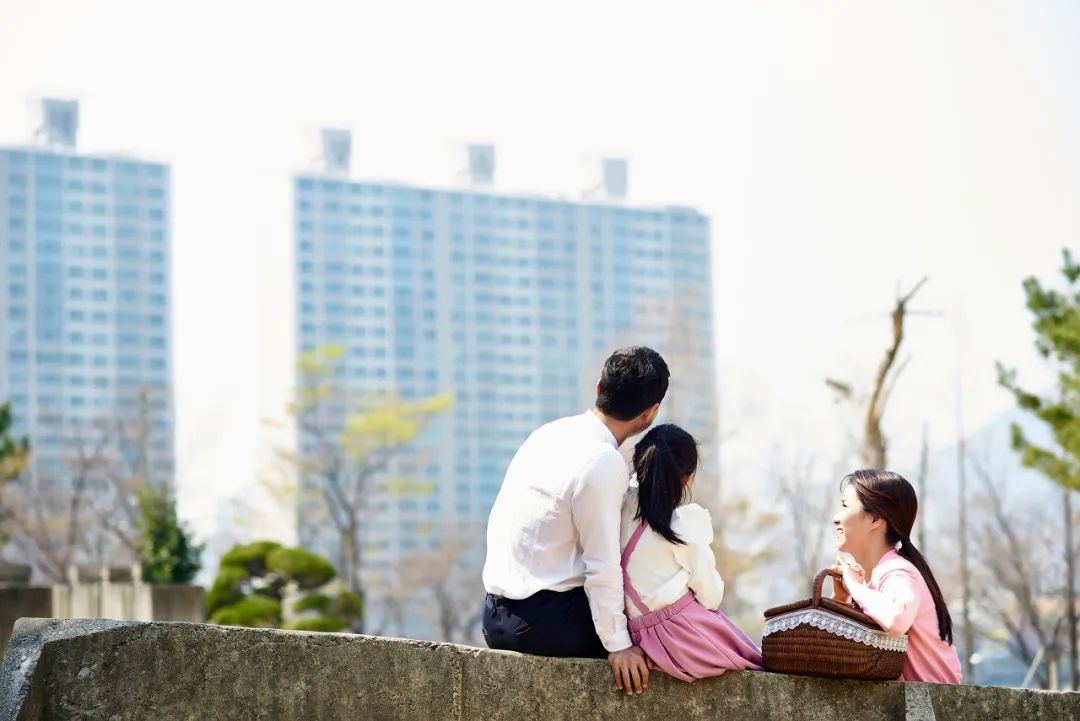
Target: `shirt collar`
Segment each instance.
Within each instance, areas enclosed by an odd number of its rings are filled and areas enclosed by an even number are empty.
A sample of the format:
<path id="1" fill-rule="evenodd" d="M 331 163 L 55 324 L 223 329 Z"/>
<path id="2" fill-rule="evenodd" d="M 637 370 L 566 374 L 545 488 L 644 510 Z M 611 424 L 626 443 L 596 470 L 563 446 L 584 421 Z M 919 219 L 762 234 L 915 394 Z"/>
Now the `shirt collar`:
<path id="1" fill-rule="evenodd" d="M 586 411 L 583 415 L 587 416 L 599 439 L 609 444 L 618 450 L 618 445 L 617 440 L 610 430 L 596 415 L 592 409 Z"/>
<path id="2" fill-rule="evenodd" d="M 903 560 L 903 557 L 894 549 L 890 548 L 879 560 L 875 566 L 871 574 L 871 579 L 876 580 L 889 569 L 884 567 L 886 563 L 898 559 Z"/>

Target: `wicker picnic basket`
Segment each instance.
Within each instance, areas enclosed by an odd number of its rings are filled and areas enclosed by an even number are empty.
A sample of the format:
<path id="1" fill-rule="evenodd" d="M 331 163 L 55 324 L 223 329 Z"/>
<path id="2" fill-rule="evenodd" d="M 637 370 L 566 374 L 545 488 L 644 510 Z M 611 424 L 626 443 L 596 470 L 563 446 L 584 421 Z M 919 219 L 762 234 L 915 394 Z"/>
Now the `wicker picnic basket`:
<path id="1" fill-rule="evenodd" d="M 850 606 L 821 596 L 825 577 L 842 578 L 839 572 L 827 568 L 815 577 L 811 599 L 766 610 L 762 649 L 765 669 L 774 672 L 833 678 L 847 678 L 871 680 L 894 680 L 900 676 L 906 658 L 907 636 L 890 636 L 870 617 Z"/>

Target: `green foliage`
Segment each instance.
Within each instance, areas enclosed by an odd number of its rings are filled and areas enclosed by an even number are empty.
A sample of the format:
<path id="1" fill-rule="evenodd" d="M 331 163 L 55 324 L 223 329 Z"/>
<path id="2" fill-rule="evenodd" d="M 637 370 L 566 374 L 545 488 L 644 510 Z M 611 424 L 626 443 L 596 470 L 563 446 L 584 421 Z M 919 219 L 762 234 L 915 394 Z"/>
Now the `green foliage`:
<path id="1" fill-rule="evenodd" d="M 361 571 L 363 532 L 369 519 L 369 500 L 373 495 L 383 493 L 424 496 L 436 491 L 435 483 L 422 483 L 406 478 L 387 478 L 393 459 L 412 443 L 417 442 L 436 416 L 453 406 L 453 393 L 444 393 L 417 400 L 407 400 L 389 391 L 378 391 L 361 395 L 337 383 L 339 364 L 347 350 L 342 346 L 330 345 L 305 351 L 298 358 L 296 399 L 288 408 L 303 437 L 318 450 L 290 455 L 301 477 L 311 480 L 309 491 L 302 499 L 305 514 L 319 514 L 331 525 L 340 545 L 339 576 L 352 593 L 358 620 L 363 609 Z M 328 426 L 324 409 L 330 402 L 344 405 L 347 411 L 340 425 Z M 310 587 L 318 581 L 304 578 Z"/>
<path id="2" fill-rule="evenodd" d="M 318 555 L 301 548 L 279 548 L 272 551 L 266 558 L 266 567 L 268 571 L 278 574 L 287 579 L 296 581 L 300 588 L 304 590 L 311 590 L 324 585 L 336 576 L 336 572 L 331 563 L 324 558 Z"/>
<path id="3" fill-rule="evenodd" d="M 207 609 L 212 623 L 226 625 L 286 628 L 313 631 L 340 631 L 348 628 L 354 620 L 361 617 L 363 606 L 361 597 L 344 588 L 332 589 L 328 586 L 336 575 L 335 569 L 325 558 L 301 548 L 285 548 L 276 542 L 259 541 L 231 548 L 222 559 L 218 575 L 207 595 Z M 305 593 L 293 602 L 292 611 L 305 615 L 284 625 L 282 616 L 285 592 L 290 582 Z"/>
<path id="4" fill-rule="evenodd" d="M 0 404 L 0 486 L 6 481 L 14 478 L 20 474 L 25 467 L 29 457 L 30 446 L 27 437 L 15 438 L 11 437 L 12 416 L 10 403 Z"/>
<path id="5" fill-rule="evenodd" d="M 211 616 L 211 624 L 250 627 L 279 628 L 281 624 L 281 617 L 282 605 L 280 600 L 259 594 L 255 594 L 246 597 L 235 603 L 220 609 Z"/>
<path id="6" fill-rule="evenodd" d="M 1012 443 L 1025 466 L 1036 469 L 1061 486 L 1080 490 L 1080 264 L 1065 249 L 1062 272 L 1068 289 L 1062 291 L 1046 288 L 1033 276 L 1023 282 L 1027 307 L 1034 316 L 1033 327 L 1036 333 L 1036 348 L 1041 355 L 1053 364 L 1058 372 L 1057 397 L 1049 399 L 1021 388 L 1018 384 L 1015 370 L 1008 370 L 998 363 L 999 382 L 1013 393 L 1019 407 L 1031 413 L 1049 426 L 1057 448 L 1047 448 L 1031 443 L 1017 424 L 1012 426 Z"/>
<path id="7" fill-rule="evenodd" d="M 317 593 L 313 593 L 306 596 L 294 603 L 294 610 L 298 612 L 313 611 L 324 612 L 328 611 L 332 603 L 332 599 L 329 595 Z"/>
<path id="8" fill-rule="evenodd" d="M 244 584 L 249 578 L 249 574 L 242 568 L 235 566 L 227 566 L 223 564 L 206 597 L 207 611 L 211 616 L 220 609 L 238 602 L 245 597 Z"/>
<path id="9" fill-rule="evenodd" d="M 177 519 L 175 500 L 166 486 L 146 488 L 139 495 L 138 507 L 139 515 L 137 527 L 140 546 L 140 559 L 143 571 L 143 580 L 150 583 L 189 583 L 201 569 L 201 557 L 204 547 L 193 543 L 190 530 Z"/>
<path id="10" fill-rule="evenodd" d="M 4 524 L 6 517 L 4 504 L 2 503 L 4 487 L 6 483 L 18 477 L 25 468 L 28 461 L 30 448 L 28 440 L 24 437 L 20 439 L 12 438 L 11 433 L 12 418 L 10 403 L 0 404 L 0 546 L 6 540 L 6 531 Z"/>
<path id="11" fill-rule="evenodd" d="M 304 617 L 284 625 L 283 628 L 290 630 L 328 632 L 338 632 L 349 628 L 350 622 L 342 617 L 334 616 L 313 616 L 311 617 Z"/>
<path id="12" fill-rule="evenodd" d="M 252 576 L 261 576 L 267 573 L 267 558 L 272 552 L 282 548 L 281 544 L 270 541 L 257 541 L 249 544 L 235 546 L 227 552 L 221 560 L 221 566 L 234 566 L 243 568 Z"/>
<path id="13" fill-rule="evenodd" d="M 362 594 L 342 589 L 333 600 L 329 610 L 332 614 L 348 618 L 358 618 L 362 617 L 364 607 Z"/>

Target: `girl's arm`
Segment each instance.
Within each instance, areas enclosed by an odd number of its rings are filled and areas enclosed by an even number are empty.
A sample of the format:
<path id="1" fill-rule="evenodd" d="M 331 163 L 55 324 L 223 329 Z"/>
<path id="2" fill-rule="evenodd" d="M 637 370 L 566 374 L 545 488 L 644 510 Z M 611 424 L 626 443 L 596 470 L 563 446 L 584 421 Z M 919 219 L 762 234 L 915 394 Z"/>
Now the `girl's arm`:
<path id="1" fill-rule="evenodd" d="M 688 585 L 704 608 L 716 609 L 720 607 L 724 593 L 724 581 L 716 569 L 716 561 L 710 545 L 713 539 L 713 529 L 710 515 L 707 510 L 696 504 L 688 504 L 677 509 L 672 524 L 672 528 L 686 544 L 675 546 L 675 557 L 680 564 L 689 571 Z"/>
<path id="2" fill-rule="evenodd" d="M 901 635 L 907 632 L 913 624 L 919 609 L 919 601 L 914 580 L 907 571 L 898 569 L 887 573 L 883 577 L 878 590 L 871 589 L 868 585 L 854 578 L 849 578 L 849 573 L 845 572 L 845 584 L 854 600 L 862 611 L 879 623 L 885 631 L 891 635 Z"/>

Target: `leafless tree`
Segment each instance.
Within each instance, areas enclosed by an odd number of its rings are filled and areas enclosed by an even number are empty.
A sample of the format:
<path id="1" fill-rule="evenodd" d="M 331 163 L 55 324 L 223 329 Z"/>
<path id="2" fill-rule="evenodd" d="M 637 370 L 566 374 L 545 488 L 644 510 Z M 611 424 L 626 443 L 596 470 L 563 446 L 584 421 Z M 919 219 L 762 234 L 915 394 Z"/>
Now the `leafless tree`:
<path id="1" fill-rule="evenodd" d="M 147 393 L 139 392 L 138 412 L 129 417 L 114 415 L 88 419 L 76 417 L 57 420 L 64 471 L 58 474 L 51 468 L 24 477 L 12 487 L 6 503 L 10 519 L 12 546 L 21 559 L 29 562 L 52 582 L 66 582 L 69 567 L 74 564 L 130 563 L 139 556 L 138 521 L 138 496 L 151 482 L 149 460 L 150 416 Z M 163 478 L 156 481 L 167 484 L 171 479 Z"/>
<path id="2" fill-rule="evenodd" d="M 480 628 L 482 590 L 476 540 L 480 524 L 469 524 L 468 529 L 442 529 L 433 548 L 411 552 L 403 556 L 382 587 L 371 589 L 386 612 L 382 631 L 391 623 L 396 624 L 401 634 L 408 615 L 407 606 L 423 601 L 427 611 L 424 615 L 433 624 L 438 640 L 450 642 L 477 642 Z"/>
<path id="3" fill-rule="evenodd" d="M 884 469 L 887 465 L 887 439 L 882 429 L 882 422 L 889 399 L 908 360 L 897 362 L 905 335 L 905 323 L 907 316 L 915 313 L 908 308 L 910 302 L 928 279 L 922 278 L 908 294 L 898 297 L 890 316 L 892 327 L 892 339 L 879 366 L 868 396 L 859 395 L 851 384 L 830 378 L 825 379 L 826 385 L 836 393 L 838 399 L 851 404 L 862 416 L 862 428 L 861 459 L 863 464 L 868 467 Z"/>
<path id="4" fill-rule="evenodd" d="M 929 470 L 929 455 L 928 424 L 924 423 L 921 442 L 919 468 L 916 480 L 916 488 L 920 502 L 925 503 L 928 498 L 927 491 L 927 481 Z M 926 530 L 927 520 L 925 512 L 919 516 L 917 520 L 918 547 L 924 555 L 927 551 L 927 541 Z"/>
<path id="5" fill-rule="evenodd" d="M 792 577 L 797 584 L 804 585 L 818 573 L 825 565 L 829 565 L 827 556 L 828 540 L 831 534 L 831 511 L 836 495 L 836 486 L 817 477 L 816 471 L 817 463 L 813 456 L 795 460 L 774 469 L 773 474 L 778 492 L 778 500 L 787 511 L 787 529 L 790 530 L 793 566 Z M 841 470 L 836 466 L 830 478 L 840 478 Z M 784 458 L 780 448 L 773 453 L 773 458 Z"/>
<path id="6" fill-rule="evenodd" d="M 104 501 L 110 490 L 104 473 L 110 461 L 109 447 L 113 437 L 99 425 L 87 427 L 78 426 L 67 429 L 63 443 L 67 458 L 65 464 L 68 474 L 56 477 L 51 473 L 38 474 L 32 481 L 27 479 L 10 487 L 7 500 L 12 543 L 21 559 L 29 562 L 55 584 L 65 582 L 69 567 L 76 563 L 101 562 L 101 552 L 107 545 L 104 519 L 109 512 Z"/>
<path id="7" fill-rule="evenodd" d="M 973 524 L 974 581 L 972 585 L 975 603 L 992 627 L 982 629 L 983 635 L 995 635 L 995 626 L 1003 630 L 1007 649 L 1026 665 L 1032 664 L 1042 650 L 1042 666 L 1038 669 L 1036 678 L 1042 688 L 1056 688 L 1057 671 L 1063 652 L 1065 610 L 1060 591 L 1064 572 L 1062 555 L 1045 552 L 1061 540 L 1048 513 L 1036 506 L 1009 508 L 1002 491 L 1002 480 L 995 477 L 984 464 L 973 459 L 972 466 L 979 480 L 982 492 L 973 505 L 983 511 L 981 522 Z"/>

